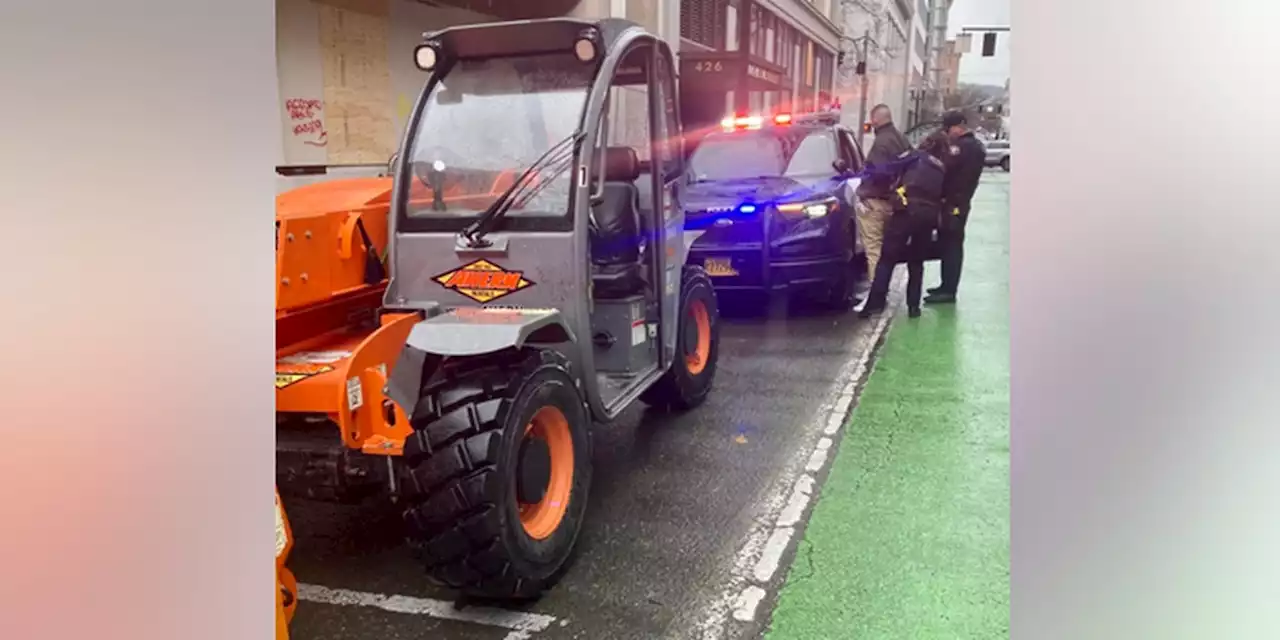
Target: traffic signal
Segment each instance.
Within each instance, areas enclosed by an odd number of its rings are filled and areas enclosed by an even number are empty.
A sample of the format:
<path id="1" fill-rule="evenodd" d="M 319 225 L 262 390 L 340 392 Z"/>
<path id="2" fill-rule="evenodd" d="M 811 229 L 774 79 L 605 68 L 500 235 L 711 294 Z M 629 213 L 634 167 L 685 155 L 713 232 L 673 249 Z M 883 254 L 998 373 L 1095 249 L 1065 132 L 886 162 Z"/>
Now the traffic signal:
<path id="1" fill-rule="evenodd" d="M 988 32 L 983 34 L 982 52 L 981 57 L 993 57 L 995 54 L 995 50 L 997 34 L 994 32 Z"/>

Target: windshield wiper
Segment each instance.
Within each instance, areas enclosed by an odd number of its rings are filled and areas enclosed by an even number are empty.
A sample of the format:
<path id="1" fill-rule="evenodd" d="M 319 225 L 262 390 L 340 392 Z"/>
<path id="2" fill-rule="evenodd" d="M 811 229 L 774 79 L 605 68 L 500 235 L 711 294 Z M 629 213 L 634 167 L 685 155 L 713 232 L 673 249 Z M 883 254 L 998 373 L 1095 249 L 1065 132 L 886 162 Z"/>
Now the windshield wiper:
<path id="1" fill-rule="evenodd" d="M 461 231 L 461 235 L 470 247 L 477 248 L 488 247 L 489 243 L 483 237 L 493 230 L 506 212 L 515 204 L 517 195 L 527 186 L 531 178 L 544 168 L 552 167 L 556 176 L 567 167 L 577 149 L 579 144 L 585 137 L 585 133 L 577 132 L 556 143 L 526 168 L 513 182 L 476 220 Z M 542 181 L 543 186 L 547 183 L 552 175 Z"/>

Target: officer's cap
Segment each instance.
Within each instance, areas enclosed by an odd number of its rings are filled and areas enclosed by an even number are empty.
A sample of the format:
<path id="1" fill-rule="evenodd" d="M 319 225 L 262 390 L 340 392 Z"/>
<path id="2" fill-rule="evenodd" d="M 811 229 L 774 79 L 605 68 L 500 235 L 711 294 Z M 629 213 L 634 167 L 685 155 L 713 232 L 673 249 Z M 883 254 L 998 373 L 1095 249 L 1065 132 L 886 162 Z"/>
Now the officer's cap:
<path id="1" fill-rule="evenodd" d="M 966 117 L 961 111 L 955 110 L 944 113 L 942 120 L 942 128 L 948 128 L 966 124 Z"/>

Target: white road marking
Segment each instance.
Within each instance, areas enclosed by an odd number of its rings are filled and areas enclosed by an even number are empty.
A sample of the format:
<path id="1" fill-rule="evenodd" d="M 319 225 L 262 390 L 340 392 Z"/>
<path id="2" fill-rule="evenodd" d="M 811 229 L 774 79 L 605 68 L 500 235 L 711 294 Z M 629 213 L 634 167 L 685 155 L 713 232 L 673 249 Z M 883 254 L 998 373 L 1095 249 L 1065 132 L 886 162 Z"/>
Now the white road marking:
<path id="1" fill-rule="evenodd" d="M 825 465 L 828 458 L 829 450 L 833 441 L 829 438 L 823 437 L 816 445 L 806 467 L 806 471 L 813 473 L 820 471 Z"/>
<path id="2" fill-rule="evenodd" d="M 803 475 L 795 483 L 790 499 L 780 514 L 776 523 L 776 527 L 788 527 L 795 526 L 801 518 L 810 500 L 815 479 L 808 475 Z"/>
<path id="3" fill-rule="evenodd" d="M 734 609 L 733 616 L 736 620 L 748 622 L 754 619 L 758 606 L 767 594 L 765 590 L 757 586 L 752 585 L 743 590 L 739 597 Z"/>
<path id="4" fill-rule="evenodd" d="M 486 607 L 469 606 L 460 610 L 452 603 L 440 600 L 398 595 L 387 595 L 343 589 L 337 589 L 308 584 L 298 584 L 298 599 L 305 601 L 346 606 L 369 606 L 391 612 L 426 616 L 439 619 L 457 621 L 504 628 L 523 635 L 507 636 L 508 640 L 518 640 L 530 637 L 530 633 L 543 631 L 557 620 L 554 616 Z"/>
<path id="5" fill-rule="evenodd" d="M 866 366 L 864 362 L 854 369 L 852 376 L 853 380 L 844 390 L 837 401 L 835 408 L 830 415 L 824 431 L 824 435 L 833 437 L 844 425 L 856 392 L 856 380 L 862 379 Z"/>
<path id="6" fill-rule="evenodd" d="M 726 625 L 730 617 L 739 622 L 754 622 L 760 605 L 769 594 L 766 590 L 780 567 L 781 559 L 789 545 L 808 505 L 812 502 L 816 481 L 809 473 L 816 473 L 825 467 L 834 441 L 829 438 L 838 434 L 846 422 L 860 380 L 866 374 L 875 345 L 880 341 L 893 317 L 892 311 L 881 314 L 869 335 L 869 348 L 845 365 L 836 376 L 828 392 L 830 398 L 820 406 L 807 424 L 812 425 L 813 448 L 805 446 L 795 451 L 779 473 L 771 488 L 751 509 L 755 522 L 742 541 L 730 569 L 729 579 L 720 593 L 709 601 L 699 618 L 698 636 L 705 640 L 719 640 L 725 636 Z M 894 281 L 897 285 L 902 278 L 896 277 Z"/>
<path id="7" fill-rule="evenodd" d="M 757 582 L 766 583 L 771 580 L 779 567 L 782 555 L 787 548 L 795 531 L 793 527 L 778 527 L 773 530 L 753 571 L 753 576 Z"/>

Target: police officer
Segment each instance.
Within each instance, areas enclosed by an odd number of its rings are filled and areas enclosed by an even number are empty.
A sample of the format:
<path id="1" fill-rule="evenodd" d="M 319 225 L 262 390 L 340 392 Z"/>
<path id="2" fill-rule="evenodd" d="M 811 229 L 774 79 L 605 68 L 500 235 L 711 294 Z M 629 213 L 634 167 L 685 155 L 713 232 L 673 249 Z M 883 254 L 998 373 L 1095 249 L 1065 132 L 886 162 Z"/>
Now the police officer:
<path id="1" fill-rule="evenodd" d="M 868 274 L 874 277 L 882 252 L 886 224 L 894 212 L 894 181 L 897 176 L 890 171 L 867 175 L 860 183 L 856 192 L 861 205 L 857 207 L 858 229 L 866 253 Z M 878 104 L 870 111 L 870 118 L 875 134 L 874 141 L 866 157 L 866 164 L 871 168 L 889 165 L 896 161 L 902 154 L 911 150 L 911 146 L 905 137 L 894 125 L 890 108 L 884 104 Z"/>
<path id="2" fill-rule="evenodd" d="M 943 115 L 942 129 L 949 138 L 949 149 L 945 157 L 946 173 L 943 188 L 943 219 L 939 237 L 943 247 L 941 263 L 941 284 L 929 290 L 925 303 L 951 303 L 955 301 L 962 268 L 964 232 L 969 214 L 971 201 L 980 181 L 985 162 L 985 149 L 968 128 L 964 114 L 959 111 L 950 111 Z"/>
<path id="3" fill-rule="evenodd" d="M 944 133 L 938 131 L 924 140 L 917 151 L 907 153 L 914 160 L 905 169 L 898 192 L 899 202 L 885 229 L 884 251 L 878 264 L 866 303 L 858 317 L 867 318 L 885 309 L 888 289 L 893 270 L 897 263 L 905 261 L 909 269 L 906 295 L 909 317 L 920 317 L 924 251 L 931 242 L 933 231 L 938 227 L 941 214 L 945 169 L 943 159 L 949 152 L 949 141 Z"/>

